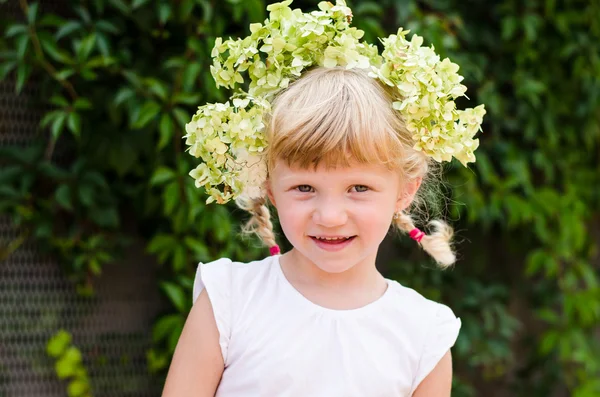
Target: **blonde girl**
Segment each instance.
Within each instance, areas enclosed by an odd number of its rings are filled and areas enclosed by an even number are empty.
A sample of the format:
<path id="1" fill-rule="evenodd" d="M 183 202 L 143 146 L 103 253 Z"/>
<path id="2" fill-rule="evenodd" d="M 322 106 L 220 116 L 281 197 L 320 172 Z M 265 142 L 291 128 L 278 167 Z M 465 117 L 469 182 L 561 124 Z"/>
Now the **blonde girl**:
<path id="1" fill-rule="evenodd" d="M 412 120 L 393 105 L 401 99 L 396 88 L 373 76 L 373 67 L 321 64 L 317 61 L 264 97 L 268 99 L 267 111 L 260 115 L 262 136 L 267 145 L 254 158 L 264 166 L 265 179 L 251 195 L 247 185 L 264 170 L 257 165 L 250 175 L 234 174 L 245 183 L 212 193 L 223 203 L 229 195 L 252 216 L 244 231 L 256 233 L 273 255 L 247 264 L 224 258 L 198 266 L 193 293 L 194 304 L 180 337 L 164 388 L 163 397 L 210 396 L 324 396 L 396 396 L 437 397 L 450 396 L 452 377 L 451 349 L 457 338 L 461 323 L 449 307 L 427 299 L 414 290 L 382 276 L 374 265 L 379 246 L 392 227 L 414 239 L 443 268 L 456 261 L 451 244 L 452 228 L 442 221 L 431 221 L 429 235 L 415 227 L 412 215 L 423 201 L 421 192 L 439 167 L 435 158 L 416 146 Z M 283 232 L 293 248 L 281 255 L 271 221 L 271 211 L 276 212 Z M 188 126 L 188 139 L 195 140 L 209 128 L 199 115 Z M 245 158 L 246 171 L 255 166 L 238 146 L 231 151 L 236 159 Z M 202 147 L 220 156 L 218 145 L 204 135 Z M 209 177 L 203 169 L 191 174 L 204 185 Z M 285 6 L 272 10 L 271 21 L 277 18 L 275 10 L 287 15 Z M 234 141 L 219 134 L 220 140 L 234 147 Z M 255 120 L 254 115 L 236 110 L 236 114 Z M 232 120 L 222 131 L 231 132 L 234 124 Z M 209 120 L 220 126 L 212 112 Z"/>

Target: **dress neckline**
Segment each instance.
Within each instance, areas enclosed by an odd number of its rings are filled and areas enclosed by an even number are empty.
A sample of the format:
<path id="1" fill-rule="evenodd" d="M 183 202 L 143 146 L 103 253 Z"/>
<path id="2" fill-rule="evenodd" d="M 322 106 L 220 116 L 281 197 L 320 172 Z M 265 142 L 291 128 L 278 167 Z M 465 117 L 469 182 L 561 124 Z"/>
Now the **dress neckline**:
<path id="1" fill-rule="evenodd" d="M 310 309 L 336 316 L 346 317 L 351 316 L 363 315 L 377 310 L 385 304 L 387 300 L 391 299 L 393 281 L 386 278 L 387 287 L 383 294 L 377 299 L 361 307 L 353 309 L 334 309 L 325 307 L 317 304 L 310 300 L 298 291 L 290 282 L 285 275 L 281 266 L 281 263 L 279 259 L 281 255 L 275 255 L 271 257 L 273 261 L 273 266 L 281 283 L 284 287 L 293 297 L 300 304 Z"/>

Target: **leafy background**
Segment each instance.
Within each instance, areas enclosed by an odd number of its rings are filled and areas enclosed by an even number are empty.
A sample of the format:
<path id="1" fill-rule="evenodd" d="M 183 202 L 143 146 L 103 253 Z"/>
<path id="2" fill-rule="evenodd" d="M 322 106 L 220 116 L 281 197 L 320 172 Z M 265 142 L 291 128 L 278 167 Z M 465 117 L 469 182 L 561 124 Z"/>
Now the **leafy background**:
<path id="1" fill-rule="evenodd" d="M 379 261 L 384 274 L 451 306 L 464 324 L 453 352 L 455 371 L 453 396 L 600 396 L 600 303 L 598 243 L 600 239 L 600 2 L 596 0 L 420 0 L 348 1 L 354 12 L 354 25 L 364 30 L 368 41 L 393 33 L 399 25 L 413 30 L 461 66 L 470 98 L 459 106 L 485 103 L 488 110 L 476 163 L 467 169 L 455 164 L 447 167 L 447 216 L 458 232 L 460 260 L 452 271 L 441 272 L 407 239 L 389 238 Z M 211 47 L 216 37 L 245 35 L 248 24 L 266 18 L 264 0 L 112 0 L 66 1 L 55 11 L 42 2 L 8 0 L 18 4 L 18 15 L 1 14 L 0 79 L 14 81 L 16 96 L 35 81 L 42 94 L 28 99 L 30 108 L 41 115 L 33 144 L 0 147 L 0 214 L 6 215 L 19 233 L 15 239 L 1 242 L 0 260 L 6 260 L 28 240 L 55 257 L 81 297 L 94 296 L 93 279 L 102 277 L 102 268 L 119 259 L 134 239 L 141 239 L 156 262 L 157 286 L 168 304 L 149 331 L 153 342 L 146 353 L 148 375 L 162 380 L 191 304 L 191 287 L 196 264 L 225 256 L 245 261 L 266 255 L 256 242 L 236 237 L 243 214 L 232 206 L 204 205 L 205 197 L 186 174 L 195 164 L 182 145 L 183 127 L 200 103 L 226 100 L 227 92 L 217 91 L 209 71 Z M 57 376 L 65 380 L 69 396 L 93 395 L 94 379 L 87 374 L 68 330 L 58 331 L 48 342 L 48 354 L 58 359 Z M 316 1 L 296 1 L 293 5 L 307 10 L 316 8 Z M 69 155 L 57 159 L 56 148 Z"/>

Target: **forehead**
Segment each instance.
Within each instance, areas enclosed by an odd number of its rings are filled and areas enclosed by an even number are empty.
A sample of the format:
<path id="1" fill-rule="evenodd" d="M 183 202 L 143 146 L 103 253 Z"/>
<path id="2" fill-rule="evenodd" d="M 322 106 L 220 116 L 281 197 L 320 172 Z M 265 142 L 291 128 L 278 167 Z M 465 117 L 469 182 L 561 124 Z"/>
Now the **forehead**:
<path id="1" fill-rule="evenodd" d="M 352 161 L 347 165 L 329 165 L 325 163 L 319 163 L 316 167 L 312 166 L 306 167 L 295 164 L 288 164 L 285 161 L 278 159 L 270 173 L 272 178 L 281 180 L 303 178 L 312 178 L 317 179 L 327 177 L 327 179 L 336 178 L 343 180 L 357 178 L 372 178 L 383 181 L 399 177 L 397 173 L 382 165 L 376 164 L 364 164 Z"/>

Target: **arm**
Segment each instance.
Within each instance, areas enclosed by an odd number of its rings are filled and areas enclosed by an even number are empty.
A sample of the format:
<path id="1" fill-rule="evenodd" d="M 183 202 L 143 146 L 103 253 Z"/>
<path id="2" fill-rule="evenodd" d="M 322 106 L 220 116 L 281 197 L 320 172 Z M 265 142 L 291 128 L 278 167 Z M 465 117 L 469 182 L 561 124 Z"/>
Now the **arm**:
<path id="1" fill-rule="evenodd" d="M 214 316 L 212 306 L 205 288 L 201 293 L 193 306 L 187 319 L 176 347 L 166 380 L 162 397 L 214 397 L 224 369 L 224 362 L 219 343 L 219 333 Z"/>
<path id="2" fill-rule="evenodd" d="M 452 379 L 452 359 L 450 350 L 442 357 L 442 358 L 435 367 L 423 380 L 419 385 L 411 397 L 449 397 L 451 393 Z"/>

